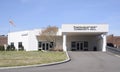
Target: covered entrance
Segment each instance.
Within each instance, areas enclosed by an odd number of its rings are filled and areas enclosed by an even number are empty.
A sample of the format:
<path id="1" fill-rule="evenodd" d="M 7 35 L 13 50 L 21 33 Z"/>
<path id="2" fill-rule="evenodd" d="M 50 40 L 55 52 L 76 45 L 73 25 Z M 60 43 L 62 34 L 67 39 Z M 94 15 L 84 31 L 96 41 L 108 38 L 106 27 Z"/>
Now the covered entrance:
<path id="1" fill-rule="evenodd" d="M 74 51 L 101 51 L 102 49 L 102 47 L 103 43 L 102 45 L 103 39 L 100 35 L 99 37 L 99 34 L 90 33 L 92 34 L 87 34 L 77 33 L 79 34 L 75 33 L 70 33 L 66 34 L 66 42 L 67 50 Z"/>
<path id="2" fill-rule="evenodd" d="M 102 24 L 63 24 L 62 27 L 63 43 L 63 50 L 65 51 L 69 50 L 76 51 L 104 51 L 102 52 L 106 51 L 106 35 L 108 31 L 108 25 L 104 24 L 100 25 Z"/>
<path id="3" fill-rule="evenodd" d="M 88 34 L 77 33 L 79 34 L 75 33 L 67 33 L 66 36 L 66 49 L 69 51 L 101 51 L 106 50 L 106 35 L 105 34 L 101 34 L 97 33 L 96 34 L 92 33 L 91 34 L 87 33 Z M 105 47 L 104 45 L 105 43 Z"/>

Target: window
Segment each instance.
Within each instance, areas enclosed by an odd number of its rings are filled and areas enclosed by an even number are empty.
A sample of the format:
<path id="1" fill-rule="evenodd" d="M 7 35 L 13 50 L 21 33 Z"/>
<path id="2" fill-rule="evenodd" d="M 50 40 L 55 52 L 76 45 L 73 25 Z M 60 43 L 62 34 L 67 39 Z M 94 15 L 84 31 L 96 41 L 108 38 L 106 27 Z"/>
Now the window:
<path id="1" fill-rule="evenodd" d="M 53 48 L 54 46 L 54 42 L 50 42 L 50 48 Z"/>
<path id="2" fill-rule="evenodd" d="M 42 44 L 42 42 L 38 42 L 38 47 L 41 48 Z"/>
<path id="3" fill-rule="evenodd" d="M 76 42 L 72 42 L 71 45 L 72 48 L 75 48 L 76 46 Z"/>
<path id="4" fill-rule="evenodd" d="M 14 47 L 14 42 L 11 42 L 11 47 Z"/>
<path id="5" fill-rule="evenodd" d="M 18 48 L 21 48 L 23 46 L 22 43 L 23 42 L 18 42 Z"/>
<path id="6" fill-rule="evenodd" d="M 88 47 L 88 42 L 86 40 L 84 43 L 84 47 Z"/>
<path id="7" fill-rule="evenodd" d="M 14 42 L 11 42 L 10 45 L 9 44 L 6 50 L 10 51 L 14 51 L 15 49 Z"/>
<path id="8" fill-rule="evenodd" d="M 18 47 L 19 49 L 17 50 L 22 51 L 24 50 L 24 45 L 23 47 L 22 42 L 18 42 Z"/>

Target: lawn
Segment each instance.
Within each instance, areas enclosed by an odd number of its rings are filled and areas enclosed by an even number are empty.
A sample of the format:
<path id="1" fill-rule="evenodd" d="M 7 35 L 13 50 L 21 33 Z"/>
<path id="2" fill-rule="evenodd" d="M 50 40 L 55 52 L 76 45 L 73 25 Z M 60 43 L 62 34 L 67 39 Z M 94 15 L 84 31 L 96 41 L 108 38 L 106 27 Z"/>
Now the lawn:
<path id="1" fill-rule="evenodd" d="M 49 52 L 34 51 L 27 51 L 29 52 L 23 51 L 0 51 L 0 67 L 4 67 L 15 66 L 23 66 L 28 65 L 41 64 L 55 62 L 62 61 L 66 59 L 66 54 L 63 52 L 51 52 L 47 51 Z"/>

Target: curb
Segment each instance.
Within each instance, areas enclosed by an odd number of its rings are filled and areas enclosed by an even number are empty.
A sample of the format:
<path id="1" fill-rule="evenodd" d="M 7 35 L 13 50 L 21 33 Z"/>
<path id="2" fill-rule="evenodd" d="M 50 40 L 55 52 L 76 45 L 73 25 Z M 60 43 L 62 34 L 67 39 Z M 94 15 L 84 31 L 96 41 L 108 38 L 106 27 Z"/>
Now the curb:
<path id="1" fill-rule="evenodd" d="M 63 61 L 55 62 L 43 64 L 31 65 L 21 66 L 9 67 L 1 67 L 0 69 L 9 69 L 22 68 L 35 67 L 40 67 L 49 66 L 56 65 L 68 62 L 71 60 L 69 55 L 68 54 L 67 50 L 65 53 L 66 53 L 67 57 L 67 59 Z"/>

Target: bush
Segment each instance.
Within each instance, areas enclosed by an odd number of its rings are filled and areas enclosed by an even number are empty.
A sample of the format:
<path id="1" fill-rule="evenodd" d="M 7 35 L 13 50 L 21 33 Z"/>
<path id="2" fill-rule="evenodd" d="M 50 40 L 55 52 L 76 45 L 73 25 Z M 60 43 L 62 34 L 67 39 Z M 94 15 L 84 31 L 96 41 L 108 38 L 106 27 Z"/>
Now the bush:
<path id="1" fill-rule="evenodd" d="M 20 51 L 24 51 L 24 47 L 22 46 L 21 48 L 20 46 L 18 50 Z"/>
<path id="2" fill-rule="evenodd" d="M 38 51 L 39 51 L 43 50 L 39 48 Z"/>
<path id="3" fill-rule="evenodd" d="M 9 51 L 15 51 L 15 47 L 13 46 L 8 45 L 6 50 Z"/>
<path id="4" fill-rule="evenodd" d="M 63 49 L 61 48 L 52 48 L 48 50 L 52 51 L 63 51 Z"/>
<path id="5" fill-rule="evenodd" d="M 5 51 L 5 47 L 4 46 L 0 46 L 0 51 Z"/>
<path id="6" fill-rule="evenodd" d="M 113 43 L 107 43 L 107 46 L 114 47 Z"/>

